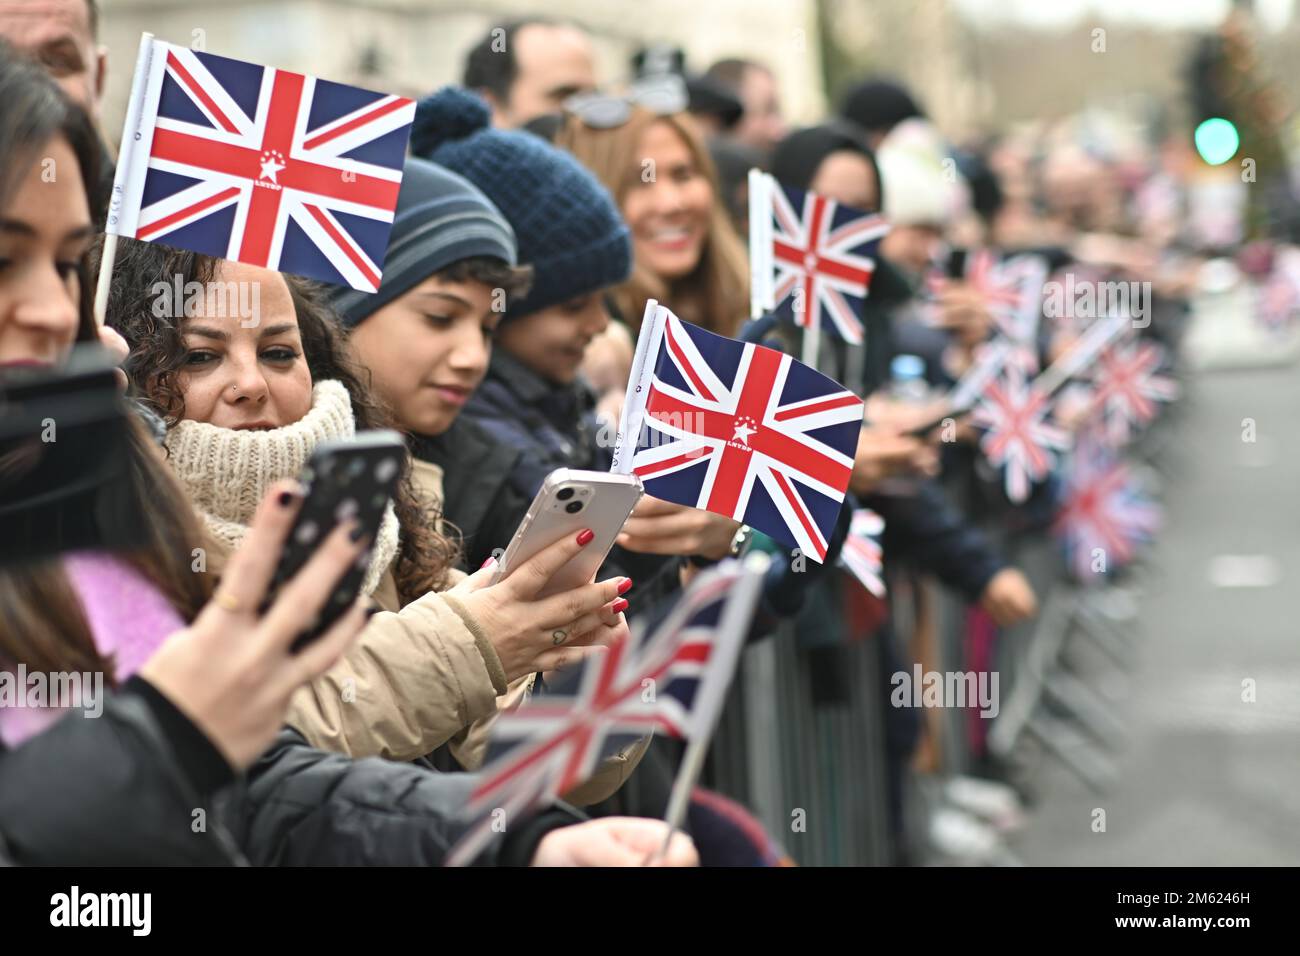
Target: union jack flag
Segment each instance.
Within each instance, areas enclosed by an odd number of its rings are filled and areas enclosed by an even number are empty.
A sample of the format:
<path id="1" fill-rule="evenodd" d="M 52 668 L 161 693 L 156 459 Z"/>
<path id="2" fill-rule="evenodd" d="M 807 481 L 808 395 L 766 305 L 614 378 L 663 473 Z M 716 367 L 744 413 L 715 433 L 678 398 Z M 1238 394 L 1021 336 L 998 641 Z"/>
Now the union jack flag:
<path id="1" fill-rule="evenodd" d="M 861 314 L 875 267 L 876 249 L 890 227 L 882 216 L 845 206 L 812 192 L 785 186 L 766 174 L 751 176 L 751 198 L 757 208 L 751 209 L 751 256 L 763 307 L 793 320 L 800 328 L 827 327 L 847 343 L 860 344 L 865 340 Z M 756 179 L 764 185 L 755 190 Z"/>
<path id="2" fill-rule="evenodd" d="M 882 599 L 887 592 L 883 576 L 883 555 L 880 537 L 884 530 L 885 521 L 879 514 L 868 508 L 860 508 L 854 511 L 848 536 L 841 551 L 840 562 L 871 594 Z"/>
<path id="3" fill-rule="evenodd" d="M 969 251 L 965 259 L 963 280 L 980 293 L 994 321 L 996 332 L 1014 346 L 1008 357 L 1009 361 L 1019 364 L 1028 375 L 1038 371 L 1037 333 L 1042 310 L 1042 295 L 1048 272 L 1046 260 L 1037 255 L 1021 254 L 1003 258 L 993 249 L 985 247 Z M 927 285 L 931 296 L 941 295 L 953 280 L 935 271 L 927 278 Z"/>
<path id="4" fill-rule="evenodd" d="M 1094 385 L 1093 410 L 1102 416 L 1106 424 L 1105 433 L 1112 446 L 1117 447 L 1127 443 L 1135 431 L 1155 418 L 1158 409 L 1157 402 L 1170 402 L 1178 396 L 1177 382 L 1157 373 L 1164 359 L 1164 350 L 1158 344 L 1134 337 L 1127 342 L 1112 344 L 1099 353 L 1091 377 Z"/>
<path id="5" fill-rule="evenodd" d="M 739 520 L 818 561 L 823 561 L 849 482 L 863 416 L 863 402 L 834 380 L 774 349 L 733 341 L 684 322 L 652 300 L 642 327 L 619 436 L 628 446 L 616 448 L 614 471 L 639 474 L 649 495 L 717 513 Z"/>
<path id="6" fill-rule="evenodd" d="M 1069 565 L 1080 582 L 1096 582 L 1098 574 L 1125 566 L 1132 561 L 1140 546 L 1151 541 L 1160 527 L 1161 513 L 1159 506 L 1143 493 L 1127 465 L 1099 441 L 1082 435 L 1076 444 L 1066 476 L 1064 501 L 1053 526 L 1066 548 Z"/>
<path id="7" fill-rule="evenodd" d="M 378 286 L 402 176 L 403 162 L 415 107 L 414 101 L 168 44 L 146 36 L 142 43 L 108 223 L 107 231 L 373 292 Z"/>
<path id="8" fill-rule="evenodd" d="M 485 762 L 465 815 L 483 819 L 460 841 L 448 862 L 453 865 L 472 859 L 492 836 L 490 813 L 499 808 L 511 816 L 561 796 L 590 777 L 600 761 L 655 729 L 685 740 L 709 735 L 716 723 L 756 606 L 768 558 L 756 554 L 743 561 L 729 559 L 697 576 L 658 626 L 632 628 L 604 652 L 588 659 L 582 668 L 560 672 L 553 685 L 514 712 L 500 714 L 493 723 Z"/>
<path id="9" fill-rule="evenodd" d="M 991 464 L 1004 467 L 1005 490 L 1011 502 L 1020 503 L 1027 499 L 1032 484 L 1046 478 L 1055 464 L 1055 451 L 1067 449 L 1069 442 L 1066 432 L 1045 420 L 1051 410 L 1051 395 L 1027 380 L 1018 365 L 1008 365 L 1001 376 L 986 388 L 972 414 L 972 423 L 987 430 L 980 440 L 980 448 Z"/>

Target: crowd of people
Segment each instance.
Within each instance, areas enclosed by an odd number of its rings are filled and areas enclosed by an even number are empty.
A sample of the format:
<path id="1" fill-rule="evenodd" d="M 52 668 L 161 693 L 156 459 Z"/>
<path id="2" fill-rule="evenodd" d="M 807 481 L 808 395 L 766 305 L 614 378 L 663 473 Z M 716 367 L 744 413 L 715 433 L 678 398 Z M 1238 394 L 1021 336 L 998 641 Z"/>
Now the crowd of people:
<path id="1" fill-rule="evenodd" d="M 0 855 L 17 863 L 439 864 L 469 824 L 457 814 L 474 785 L 495 715 L 546 693 L 543 675 L 600 653 L 634 614 L 662 614 L 698 570 L 738 552 L 746 530 L 732 518 L 646 497 L 637 506 L 594 582 L 542 597 L 549 577 L 587 545 L 586 535 L 561 540 L 494 582 L 494 565 L 548 474 L 557 468 L 608 470 L 642 310 L 654 298 L 684 320 L 733 339 L 751 334 L 745 173 L 751 168 L 889 220 L 864 310 L 865 346 L 827 341 L 820 366 L 868 402 L 846 501 L 826 563 L 772 561 L 750 641 L 813 633 L 815 695 L 872 694 L 886 728 L 891 858 L 905 862 L 906 782 L 925 732 L 915 711 L 889 706 L 890 687 L 845 686 L 841 656 L 853 641 L 873 641 L 884 677 L 911 668 L 914 644 L 892 624 L 894 591 L 872 597 L 868 620 L 836 613 L 845 579 L 835 559 L 859 507 L 882 516 L 885 573 L 931 576 L 972 606 L 971 628 L 1007 628 L 1035 617 L 1039 597 L 987 531 L 1047 534 L 1060 488 L 1049 478 L 1013 505 L 964 421 L 955 437 L 916 433 L 925 411 L 902 397 L 901 379 L 939 395 L 961 377 L 996 328 L 988 289 L 960 275 L 932 281 L 952 247 L 1040 253 L 1056 270 L 1153 284 L 1157 309 L 1147 336 L 1174 336 L 1188 280 L 1166 255 L 1178 226 L 1167 207 L 1135 198 L 1174 175 L 1149 158 L 1098 154 L 1057 126 L 956 148 L 945 141 L 908 89 L 878 77 L 856 84 L 824 123 L 791 130 L 783 118 L 772 67 L 734 58 L 690 74 L 674 51 L 645 50 L 629 83 L 599 74 L 590 39 L 578 25 L 533 18 L 499 25 L 466 55 L 463 81 L 419 100 L 379 289 L 373 294 L 124 237 L 118 241 L 102 328 L 91 310 L 112 159 L 97 122 L 105 68 L 93 0 L 0 8 L 0 375 L 23 366 L 59 366 L 78 344 L 98 342 L 119 358 L 132 419 L 126 471 L 148 521 L 130 551 L 78 551 L 33 561 L 7 554 L 0 570 L 0 667 L 104 673 L 112 692 L 99 719 L 0 708 Z M 787 859 L 787 846 L 736 802 L 701 788 L 664 853 L 664 815 L 681 748 L 657 736 L 622 749 L 562 801 L 510 826 L 477 861 L 486 865 L 771 865 Z M 296 479 L 318 445 L 378 427 L 400 431 L 408 453 L 397 493 L 372 541 L 342 523 L 268 608 L 263 601 L 303 493 Z M 203 306 L 158 309 L 158 287 L 239 283 L 259 290 L 259 321 Z M 362 599 L 318 641 L 291 651 L 345 568 L 367 560 Z M 1067 347 L 1078 329 L 1044 322 L 1038 343 L 1044 363 Z M 792 330 L 769 322 L 763 342 L 793 351 Z"/>

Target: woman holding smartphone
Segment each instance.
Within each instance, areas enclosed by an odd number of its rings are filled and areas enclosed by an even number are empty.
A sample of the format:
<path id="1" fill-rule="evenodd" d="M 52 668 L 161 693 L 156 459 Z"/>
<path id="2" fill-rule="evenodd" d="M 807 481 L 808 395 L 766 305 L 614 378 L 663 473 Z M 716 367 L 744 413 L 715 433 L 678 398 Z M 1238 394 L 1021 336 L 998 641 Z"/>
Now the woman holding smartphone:
<path id="1" fill-rule="evenodd" d="M 224 554 L 242 542 L 255 503 L 269 484 L 298 475 L 318 444 L 389 424 L 349 360 L 342 334 L 310 285 L 276 272 L 123 238 L 119 245 L 106 319 L 124 336 L 132 352 L 125 366 L 138 396 L 166 420 L 167 460 L 200 513 L 211 538 L 206 570 L 219 573 Z M 490 571 L 460 582 L 452 567 L 457 549 L 442 532 L 430 501 L 404 479 L 374 541 L 363 590 L 378 608 L 355 645 L 337 666 L 294 697 L 288 721 L 316 746 L 355 756 L 418 760 L 449 741 L 461 766 L 475 767 L 484 737 L 470 726 L 497 713 L 498 697 L 522 695 L 535 672 L 566 666 L 595 651 L 621 627 L 628 579 L 614 578 L 541 599 L 538 592 L 554 571 L 590 542 L 582 533 L 555 544 L 493 586 L 484 586 Z M 404 181 L 399 210 L 420 199 L 424 180 L 413 174 Z M 224 307 L 236 290 L 239 301 L 258 302 L 256 316 Z M 174 289 L 204 290 L 177 307 Z"/>
<path id="2" fill-rule="evenodd" d="M 63 719 L 23 740 L 0 743 L 0 857 L 29 864 L 148 864 L 262 862 L 437 864 L 460 830 L 454 814 L 475 782 L 381 761 L 354 761 L 308 748 L 291 730 L 275 735 L 294 689 L 327 669 L 363 627 L 364 613 L 357 605 L 316 642 L 295 656 L 288 646 L 310 622 L 343 571 L 362 555 L 367 542 L 350 542 L 346 523 L 333 533 L 263 616 L 257 613 L 300 498 L 295 483 L 273 484 L 252 518 L 242 546 L 232 554 L 216 593 L 209 601 L 201 577 L 189 573 L 195 519 L 140 428 L 129 461 L 136 492 L 157 516 L 144 533 L 151 543 L 130 555 L 84 554 L 76 568 L 61 560 L 0 570 L 0 654 L 4 665 L 64 670 L 88 660 L 99 663 L 120 686 L 98 720 Z M 0 291 L 0 378 L 20 367 L 59 365 L 75 344 L 99 338 L 90 311 L 85 248 L 91 237 L 98 147 L 91 124 L 44 73 L 0 44 Z M 608 820 L 567 827 L 573 817 L 552 812 L 525 823 L 491 850 L 487 862 L 610 865 L 639 862 L 664 838 L 664 828 L 649 821 Z M 114 669 L 115 625 L 154 633 L 158 645 L 132 676 Z M 125 586 L 148 603 L 124 609 L 102 601 L 105 590 Z M 676 836 L 667 862 L 691 864 L 695 857 L 688 840 Z M 194 828 L 194 810 L 211 806 L 216 818 Z M 229 788 L 237 773 L 252 765 L 250 776 Z M 48 179 L 46 160 L 54 160 L 58 175 Z"/>

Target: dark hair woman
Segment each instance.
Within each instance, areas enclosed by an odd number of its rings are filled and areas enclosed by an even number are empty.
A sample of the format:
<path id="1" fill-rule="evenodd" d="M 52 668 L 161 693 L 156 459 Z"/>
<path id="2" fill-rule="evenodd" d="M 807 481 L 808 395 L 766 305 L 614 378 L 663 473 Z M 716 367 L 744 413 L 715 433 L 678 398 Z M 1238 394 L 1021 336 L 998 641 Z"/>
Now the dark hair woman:
<path id="1" fill-rule="evenodd" d="M 263 616 L 258 612 L 300 497 L 292 483 L 271 487 L 224 572 L 217 596 L 195 614 L 165 598 L 165 570 L 179 557 L 148 547 L 136 563 L 110 555 L 90 555 L 76 572 L 51 562 L 23 581 L 33 569 L 0 571 L 9 591 L 0 602 L 0 633 L 6 636 L 3 665 L 76 662 L 77 615 L 83 615 L 101 660 L 101 625 L 135 624 L 159 632 L 174 617 L 176 629 L 104 705 L 99 720 L 64 719 L 42 729 L 16 728 L 29 739 L 12 749 L 0 742 L 0 859 L 32 864 L 236 863 L 244 852 L 254 862 L 437 864 L 465 827 L 455 819 L 477 781 L 374 760 L 356 761 L 311 749 L 291 730 L 274 739 L 291 693 L 334 663 L 361 627 L 365 616 L 358 604 L 317 641 L 294 655 L 289 647 L 320 609 L 338 578 L 363 553 L 346 522 L 330 537 Z M 86 292 L 85 250 L 92 234 L 94 154 L 89 122 L 41 70 L 0 45 L 0 310 L 0 378 L 21 366 L 53 366 L 65 360 L 74 343 L 96 337 Z M 650 821 L 603 820 L 572 827 L 569 815 L 552 810 L 516 826 L 487 853 L 487 861 L 562 865 L 640 862 L 664 839 L 665 828 Z M 132 445 L 132 475 L 152 504 L 172 509 L 186 544 L 193 521 L 146 440 Z M 18 621 L 40 622 L 50 641 L 38 649 L 11 639 Z M 667 863 L 691 863 L 696 858 L 688 840 L 677 837 Z M 195 829 L 193 809 L 207 806 L 219 817 Z M 246 783 L 223 789 L 261 754 Z M 43 177 L 48 159 L 58 173 Z"/>

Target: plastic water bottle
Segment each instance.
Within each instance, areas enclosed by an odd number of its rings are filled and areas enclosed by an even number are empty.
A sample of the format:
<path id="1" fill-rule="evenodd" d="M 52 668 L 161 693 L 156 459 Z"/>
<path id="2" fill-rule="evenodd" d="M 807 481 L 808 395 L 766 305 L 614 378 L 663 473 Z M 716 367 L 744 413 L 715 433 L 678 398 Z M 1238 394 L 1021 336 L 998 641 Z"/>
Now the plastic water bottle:
<path id="1" fill-rule="evenodd" d="M 912 354 L 899 354 L 892 359 L 890 365 L 890 396 L 896 400 L 908 404 L 923 404 L 930 398 L 930 389 L 925 377 L 926 363 L 922 357 Z"/>

